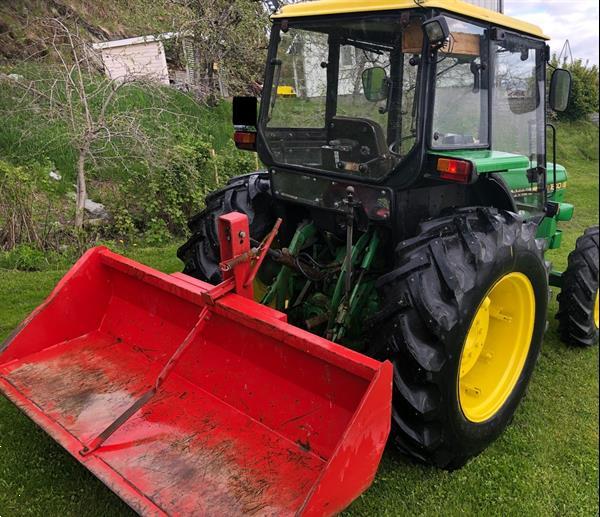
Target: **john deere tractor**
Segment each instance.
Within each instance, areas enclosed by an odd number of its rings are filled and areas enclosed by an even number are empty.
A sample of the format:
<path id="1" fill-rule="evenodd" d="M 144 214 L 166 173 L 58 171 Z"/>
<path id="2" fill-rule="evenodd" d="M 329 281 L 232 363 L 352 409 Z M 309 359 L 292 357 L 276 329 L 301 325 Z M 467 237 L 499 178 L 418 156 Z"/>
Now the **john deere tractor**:
<path id="1" fill-rule="evenodd" d="M 545 34 L 536 26 L 456 0 L 319 0 L 284 7 L 273 15 L 262 97 L 234 99 L 235 142 L 240 149 L 257 152 L 266 170 L 235 178 L 224 188 L 208 196 L 205 209 L 188 222 L 193 237 L 178 250 L 187 274 L 216 285 L 223 279 L 217 222 L 224 213 L 240 212 L 249 216 L 251 241 L 257 247 L 280 217 L 284 222 L 255 280 L 255 296 L 259 302 L 285 313 L 292 324 L 379 360 L 389 360 L 394 365 L 392 440 L 402 453 L 423 462 L 450 469 L 459 467 L 493 441 L 510 422 L 530 380 L 546 330 L 550 286 L 559 288 L 559 335 L 569 345 L 585 347 L 598 343 L 598 227 L 590 228 L 579 239 L 564 273 L 553 271 L 544 254 L 562 244 L 558 222 L 571 220 L 575 207 L 563 201 L 568 175 L 555 159 L 556 131 L 546 118 L 550 110 L 563 111 L 569 102 L 571 79 L 569 72 L 556 68 L 547 82 L 550 52 Z"/>

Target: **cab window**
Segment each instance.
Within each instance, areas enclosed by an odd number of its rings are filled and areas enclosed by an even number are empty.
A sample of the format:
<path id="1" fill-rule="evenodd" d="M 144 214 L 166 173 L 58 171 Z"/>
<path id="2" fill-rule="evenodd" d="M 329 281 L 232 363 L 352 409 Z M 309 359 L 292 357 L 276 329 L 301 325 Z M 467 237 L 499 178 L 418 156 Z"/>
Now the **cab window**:
<path id="1" fill-rule="evenodd" d="M 488 110 L 487 59 L 487 46 L 484 29 L 478 26 L 451 18 L 447 18 L 450 31 L 450 40 L 438 53 L 436 72 L 435 102 L 434 106 L 432 136 L 431 144 L 433 148 L 464 148 L 488 145 Z"/>

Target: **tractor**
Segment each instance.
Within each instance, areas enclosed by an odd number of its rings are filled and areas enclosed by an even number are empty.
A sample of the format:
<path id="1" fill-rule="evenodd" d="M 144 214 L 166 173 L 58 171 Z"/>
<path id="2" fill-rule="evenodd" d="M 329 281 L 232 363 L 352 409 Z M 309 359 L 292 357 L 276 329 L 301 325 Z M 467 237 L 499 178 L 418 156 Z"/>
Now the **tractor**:
<path id="1" fill-rule="evenodd" d="M 562 244 L 558 223 L 572 219 L 574 206 L 564 202 L 568 173 L 556 161 L 556 128 L 548 122 L 548 112 L 567 109 L 572 81 L 568 71 L 556 68 L 547 82 L 550 54 L 546 35 L 536 26 L 457 0 L 318 0 L 285 6 L 273 14 L 262 98 L 236 97 L 233 103 L 234 141 L 239 149 L 257 153 L 266 170 L 240 176 L 207 197 L 205 208 L 188 222 L 192 237 L 177 251 L 185 271 L 169 276 L 97 247 L 85 254 L 42 305 L 0 346 L 0 390 L 130 505 L 143 515 L 334 515 L 370 486 L 387 442 L 410 459 L 452 471 L 483 451 L 510 423 L 530 381 L 546 330 L 550 286 L 560 289 L 558 319 L 561 338 L 571 346 L 586 347 L 598 344 L 598 226 L 580 236 L 563 273 L 554 271 L 544 255 Z"/>
<path id="2" fill-rule="evenodd" d="M 544 253 L 561 245 L 561 232 L 556 223 L 572 219 L 573 206 L 564 202 L 567 173 L 555 160 L 556 128 L 547 123 L 546 72 L 550 54 L 544 34 L 537 27 L 457 1 L 383 0 L 371 3 L 327 0 L 288 6 L 275 13 L 259 115 L 256 99 L 238 98 L 234 103 L 235 140 L 240 149 L 256 150 L 268 170 L 232 180 L 227 187 L 207 197 L 206 208 L 188 223 L 193 237 L 178 250 L 187 274 L 215 284 L 220 278 L 215 222 L 220 214 L 235 210 L 249 215 L 251 236 L 260 241 L 277 217 L 284 221 L 277 241 L 258 275 L 257 301 L 286 313 L 293 324 L 379 360 L 390 360 L 394 367 L 392 439 L 400 451 L 414 459 L 445 468 L 458 468 L 493 441 L 511 420 L 529 382 L 545 333 L 550 285 L 560 288 L 558 317 L 562 339 L 578 347 L 598 343 L 598 227 L 590 228 L 578 241 L 564 275 L 552 270 Z M 570 91 L 570 73 L 559 68 L 553 72 L 548 91 L 549 107 L 559 112 L 567 107 Z M 298 97 L 291 100 L 277 93 L 279 83 L 296 80 Z M 551 161 L 547 160 L 547 133 L 552 134 Z"/>

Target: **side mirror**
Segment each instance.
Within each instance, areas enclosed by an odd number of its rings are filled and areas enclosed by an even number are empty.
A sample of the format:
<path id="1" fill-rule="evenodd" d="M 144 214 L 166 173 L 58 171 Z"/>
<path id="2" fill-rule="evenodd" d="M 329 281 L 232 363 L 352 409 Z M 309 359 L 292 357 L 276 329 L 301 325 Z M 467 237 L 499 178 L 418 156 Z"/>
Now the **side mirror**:
<path id="1" fill-rule="evenodd" d="M 431 47 L 435 50 L 442 48 L 444 46 L 450 35 L 449 27 L 447 21 L 444 16 L 437 16 L 425 21 L 422 26 L 425 33 L 429 41 Z"/>
<path id="2" fill-rule="evenodd" d="M 233 126 L 257 127 L 258 100 L 256 97 L 233 97 Z"/>
<path id="3" fill-rule="evenodd" d="M 389 86 L 385 69 L 381 67 L 372 67 L 364 70 L 362 74 L 362 83 L 365 97 L 372 102 L 378 102 L 388 98 Z"/>
<path id="4" fill-rule="evenodd" d="M 549 103 L 552 110 L 559 112 L 563 112 L 567 109 L 571 95 L 572 81 L 571 73 L 567 70 L 563 69 L 556 69 L 552 75 L 549 94 Z"/>

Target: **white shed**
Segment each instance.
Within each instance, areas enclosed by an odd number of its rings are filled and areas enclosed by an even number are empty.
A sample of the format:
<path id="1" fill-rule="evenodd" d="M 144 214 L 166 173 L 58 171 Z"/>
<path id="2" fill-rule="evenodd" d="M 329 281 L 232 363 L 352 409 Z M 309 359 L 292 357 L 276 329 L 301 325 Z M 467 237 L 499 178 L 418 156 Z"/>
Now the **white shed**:
<path id="1" fill-rule="evenodd" d="M 167 33 L 156 36 L 152 35 L 98 43 L 92 45 L 95 50 L 100 51 L 106 74 L 109 78 L 117 80 L 129 77 L 149 79 L 169 85 L 169 75 L 163 41 L 175 37 L 177 33 Z"/>
<path id="2" fill-rule="evenodd" d="M 466 2 L 482 7 L 495 11 L 502 13 L 504 12 L 504 0 L 465 0 Z"/>

